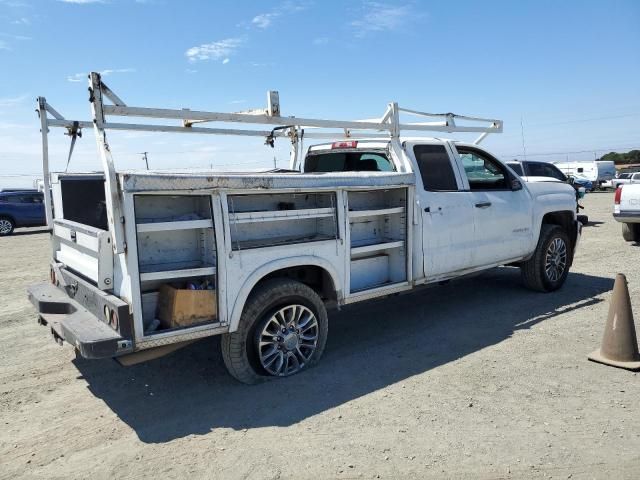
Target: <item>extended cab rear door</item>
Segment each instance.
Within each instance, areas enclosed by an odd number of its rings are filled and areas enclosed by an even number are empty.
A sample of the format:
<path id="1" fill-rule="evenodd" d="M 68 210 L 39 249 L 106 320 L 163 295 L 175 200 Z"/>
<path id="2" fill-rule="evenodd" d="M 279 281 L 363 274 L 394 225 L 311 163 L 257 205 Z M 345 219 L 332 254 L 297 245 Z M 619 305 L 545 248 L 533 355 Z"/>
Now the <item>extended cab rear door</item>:
<path id="1" fill-rule="evenodd" d="M 403 144 L 406 153 L 417 167 L 416 178 L 416 195 L 419 203 L 416 207 L 421 215 L 422 223 L 423 260 L 425 276 L 432 280 L 454 272 L 470 268 L 473 264 L 474 236 L 472 194 L 464 189 L 463 179 L 455 166 L 454 159 L 446 143 L 435 139 L 416 142 L 407 141 Z"/>
<path id="2" fill-rule="evenodd" d="M 525 184 L 518 179 L 499 161 L 487 152 L 475 146 L 451 144 L 463 177 L 464 187 L 471 195 L 475 230 L 474 262 L 475 266 L 484 266 L 513 260 L 524 256 L 531 252 L 535 246 L 533 234 L 532 198 Z"/>

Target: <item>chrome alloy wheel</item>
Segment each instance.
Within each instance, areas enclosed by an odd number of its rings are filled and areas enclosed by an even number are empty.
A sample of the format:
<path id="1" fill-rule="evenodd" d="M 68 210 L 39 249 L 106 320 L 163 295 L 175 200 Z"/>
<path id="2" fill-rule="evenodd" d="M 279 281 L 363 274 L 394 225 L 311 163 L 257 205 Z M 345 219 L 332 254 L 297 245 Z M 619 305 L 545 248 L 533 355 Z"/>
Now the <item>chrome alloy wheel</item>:
<path id="1" fill-rule="evenodd" d="M 0 219 L 0 234 L 3 235 L 9 234 L 12 230 L 12 225 L 10 221 L 6 219 Z"/>
<path id="2" fill-rule="evenodd" d="M 270 374 L 276 376 L 287 376 L 298 372 L 309 362 L 316 349 L 319 333 L 318 321 L 314 313 L 307 307 L 300 305 L 289 305 L 278 310 L 269 318 L 260 332 L 258 348 L 260 362 L 263 368 Z"/>
<path id="3" fill-rule="evenodd" d="M 562 238 L 554 238 L 548 247 L 545 258 L 545 273 L 549 281 L 555 282 L 559 280 L 564 273 L 567 266 L 567 248 L 566 244 Z"/>

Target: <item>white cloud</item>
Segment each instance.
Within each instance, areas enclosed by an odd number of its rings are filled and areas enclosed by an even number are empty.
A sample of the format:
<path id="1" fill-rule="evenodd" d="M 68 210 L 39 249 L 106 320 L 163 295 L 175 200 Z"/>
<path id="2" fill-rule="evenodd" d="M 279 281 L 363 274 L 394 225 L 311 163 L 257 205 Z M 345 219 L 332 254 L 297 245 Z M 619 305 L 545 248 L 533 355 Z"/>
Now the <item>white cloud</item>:
<path id="1" fill-rule="evenodd" d="M 216 60 L 228 60 L 244 42 L 244 38 L 229 38 L 218 41 L 189 48 L 185 53 L 185 55 L 191 63 L 199 61 Z"/>
<path id="2" fill-rule="evenodd" d="M 302 11 L 308 8 L 311 2 L 307 1 L 300 1 L 288 0 L 281 3 L 269 12 L 259 14 L 254 17 L 253 18 L 250 23 L 245 22 L 241 22 L 238 26 L 250 28 L 251 27 L 262 29 L 266 29 L 272 26 L 274 20 L 283 15 L 288 15 Z"/>
<path id="3" fill-rule="evenodd" d="M 0 36 L 11 39 L 16 40 L 22 41 L 27 40 L 31 40 L 32 38 L 27 36 L 21 35 L 15 35 L 7 33 L 1 32 L 0 31 Z"/>
<path id="4" fill-rule="evenodd" d="M 125 68 L 121 69 L 106 69 L 99 72 L 102 76 L 107 76 L 116 73 L 131 73 L 136 71 L 136 69 L 130 68 Z M 72 75 L 67 76 L 67 81 L 72 82 L 82 82 L 87 80 L 88 73 L 77 73 Z"/>
<path id="5" fill-rule="evenodd" d="M 7 50 L 7 51 L 11 50 L 6 41 L 0 40 L 0 50 Z"/>
<path id="6" fill-rule="evenodd" d="M 30 25 L 31 23 L 30 19 L 26 17 L 22 17 L 11 22 L 12 24 L 17 25 Z"/>
<path id="7" fill-rule="evenodd" d="M 258 28 L 265 29 L 269 27 L 272 23 L 274 18 L 275 19 L 281 14 L 273 12 L 274 13 L 269 13 L 261 14 L 256 16 L 252 19 L 251 23 Z"/>
<path id="8" fill-rule="evenodd" d="M 225 58 L 222 62 L 222 64 L 227 64 L 231 61 L 230 60 L 229 58 Z"/>
<path id="9" fill-rule="evenodd" d="M 16 106 L 21 104 L 28 98 L 28 94 L 24 94 L 17 97 L 8 97 L 0 98 L 0 107 L 11 107 Z"/>
<path id="10" fill-rule="evenodd" d="M 101 71 L 100 73 L 102 76 L 106 76 L 110 75 L 114 73 L 132 73 L 136 71 L 134 68 L 124 68 L 122 69 L 106 69 Z"/>
<path id="11" fill-rule="evenodd" d="M 275 62 L 250 62 L 249 65 L 253 67 L 271 67 L 275 66 Z"/>
<path id="12" fill-rule="evenodd" d="M 105 0 L 57 0 L 64 3 L 77 4 L 86 4 L 101 3 L 105 3 Z"/>
<path id="13" fill-rule="evenodd" d="M 356 36 L 361 38 L 372 32 L 394 31 L 404 26 L 406 22 L 418 15 L 414 12 L 411 4 L 401 6 L 375 2 L 365 2 L 365 9 L 361 18 L 357 20 L 352 21 L 350 25 L 354 28 Z"/>
<path id="14" fill-rule="evenodd" d="M 313 40 L 313 44 L 318 46 L 327 45 L 329 42 L 329 38 L 327 37 L 318 37 Z"/>

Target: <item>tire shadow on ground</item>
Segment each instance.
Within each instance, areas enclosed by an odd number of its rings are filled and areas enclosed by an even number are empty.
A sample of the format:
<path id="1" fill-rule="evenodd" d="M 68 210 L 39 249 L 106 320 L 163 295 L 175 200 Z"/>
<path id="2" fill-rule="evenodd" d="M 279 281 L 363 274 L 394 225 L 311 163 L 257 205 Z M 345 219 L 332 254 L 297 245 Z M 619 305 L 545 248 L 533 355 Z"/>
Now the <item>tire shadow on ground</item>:
<path id="1" fill-rule="evenodd" d="M 596 296 L 613 288 L 613 279 L 570 272 L 564 288 L 548 295 L 529 291 L 521 287 L 519 270 L 514 268 L 498 268 L 478 276 L 431 288 L 420 289 L 408 294 L 353 306 L 329 314 L 329 335 L 324 357 L 315 368 L 289 378 L 277 379 L 253 386 L 241 385 L 227 374 L 222 361 L 217 337 L 205 339 L 165 357 L 132 367 L 122 367 L 113 360 L 93 361 L 78 359 L 74 362 L 92 393 L 103 400 L 145 443 L 159 443 L 194 434 L 204 435 L 217 428 L 245 429 L 272 426 L 289 426 L 310 417 L 418 374 L 422 374 L 509 338 L 516 331 L 526 329 L 564 313 L 601 302 Z"/>

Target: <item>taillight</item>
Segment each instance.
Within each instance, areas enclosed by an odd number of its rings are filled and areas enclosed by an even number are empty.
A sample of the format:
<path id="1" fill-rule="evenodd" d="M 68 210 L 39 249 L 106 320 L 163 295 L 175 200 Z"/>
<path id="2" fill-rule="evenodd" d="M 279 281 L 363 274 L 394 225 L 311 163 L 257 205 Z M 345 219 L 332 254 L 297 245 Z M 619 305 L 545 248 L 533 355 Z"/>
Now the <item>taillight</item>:
<path id="1" fill-rule="evenodd" d="M 618 187 L 615 192 L 614 199 L 614 203 L 617 205 L 619 205 L 621 201 L 622 186 L 618 186 Z"/>
<path id="2" fill-rule="evenodd" d="M 339 141 L 337 142 L 332 143 L 332 149 L 357 148 L 357 141 Z"/>
<path id="3" fill-rule="evenodd" d="M 111 313 L 109 324 L 114 330 L 118 330 L 119 325 L 119 321 L 118 316 L 116 310 L 112 310 Z"/>

